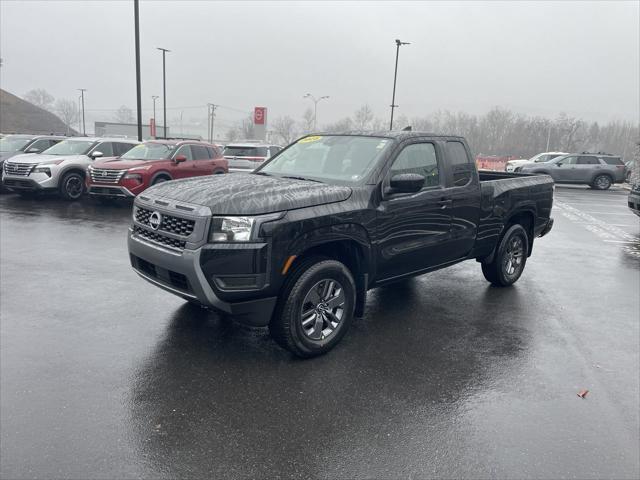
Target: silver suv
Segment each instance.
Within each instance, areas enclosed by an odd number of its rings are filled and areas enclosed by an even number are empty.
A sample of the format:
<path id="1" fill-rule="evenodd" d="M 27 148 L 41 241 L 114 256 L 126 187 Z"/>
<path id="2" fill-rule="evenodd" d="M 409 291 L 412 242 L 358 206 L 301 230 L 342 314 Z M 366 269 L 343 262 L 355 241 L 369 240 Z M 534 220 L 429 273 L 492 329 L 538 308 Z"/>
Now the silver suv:
<path id="1" fill-rule="evenodd" d="M 595 189 L 604 190 L 609 189 L 612 184 L 623 182 L 625 178 L 626 166 L 619 156 L 602 153 L 590 153 L 585 152 L 578 154 L 569 154 L 560 156 L 542 164 L 528 164 L 521 167 L 521 173 L 549 174 L 556 183 L 586 184 Z"/>
<path id="2" fill-rule="evenodd" d="M 43 191 L 57 191 L 64 198 L 68 200 L 77 200 L 83 195 L 87 168 L 96 158 L 109 157 L 117 157 L 125 153 L 140 142 L 126 139 L 87 137 L 74 137 L 60 142 L 39 154 L 28 154 L 18 155 L 4 162 L 2 183 L 5 187 L 22 194 Z"/>
<path id="3" fill-rule="evenodd" d="M 223 155 L 228 162 L 229 172 L 250 172 L 260 166 L 264 161 L 273 156 L 283 148 L 276 145 L 261 143 L 246 142 L 244 143 L 238 143 L 228 144 L 223 151 Z"/>

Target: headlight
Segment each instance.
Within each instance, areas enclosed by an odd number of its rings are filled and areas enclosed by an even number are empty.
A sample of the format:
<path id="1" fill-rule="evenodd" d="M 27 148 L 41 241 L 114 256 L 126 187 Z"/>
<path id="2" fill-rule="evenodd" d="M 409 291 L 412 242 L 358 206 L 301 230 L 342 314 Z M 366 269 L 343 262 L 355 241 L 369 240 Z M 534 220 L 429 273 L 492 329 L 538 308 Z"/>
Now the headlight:
<path id="1" fill-rule="evenodd" d="M 51 171 L 49 167 L 38 165 L 33 169 L 33 173 L 44 173 L 51 177 Z"/>
<path id="2" fill-rule="evenodd" d="M 235 216 L 233 217 L 213 217 L 209 237 L 209 241 L 214 242 L 247 242 L 251 240 L 251 236 L 255 219 L 254 217 L 245 217 Z"/>
<path id="3" fill-rule="evenodd" d="M 124 177 L 124 179 L 132 179 L 136 180 L 141 183 L 142 183 L 142 175 L 134 173 L 127 173 Z"/>

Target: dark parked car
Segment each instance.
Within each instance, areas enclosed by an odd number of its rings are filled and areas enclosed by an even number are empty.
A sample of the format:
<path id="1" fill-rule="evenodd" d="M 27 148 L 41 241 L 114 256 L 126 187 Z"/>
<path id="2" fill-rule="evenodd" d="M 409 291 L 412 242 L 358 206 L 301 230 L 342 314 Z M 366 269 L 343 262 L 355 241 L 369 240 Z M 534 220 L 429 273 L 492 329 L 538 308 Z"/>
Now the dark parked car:
<path id="1" fill-rule="evenodd" d="M 580 154 L 569 154 L 557 157 L 547 162 L 539 164 L 528 164 L 521 167 L 521 173 L 534 173 L 550 175 L 556 183 L 586 184 L 595 189 L 606 190 L 610 188 L 612 184 L 625 182 L 626 166 L 619 156 L 601 153 L 582 153 Z"/>
<path id="2" fill-rule="evenodd" d="M 138 274 L 155 285 L 190 301 L 229 314 L 252 325 L 269 327 L 274 340 L 297 355 L 307 357 L 326 352 L 339 342 L 354 317 L 364 315 L 366 290 L 472 259 L 480 261 L 485 278 L 496 286 L 510 286 L 520 278 L 536 238 L 546 234 L 552 227 L 553 180 L 548 176 L 478 172 L 465 139 L 454 136 L 437 136 L 416 132 L 386 132 L 375 134 L 333 134 L 306 136 L 289 146 L 251 174 L 201 177 L 156 185 L 136 197 L 128 241 L 131 264 Z"/>
<path id="3" fill-rule="evenodd" d="M 639 181 L 633 185 L 630 192 L 628 196 L 628 206 L 636 215 L 640 216 L 640 181 Z"/>

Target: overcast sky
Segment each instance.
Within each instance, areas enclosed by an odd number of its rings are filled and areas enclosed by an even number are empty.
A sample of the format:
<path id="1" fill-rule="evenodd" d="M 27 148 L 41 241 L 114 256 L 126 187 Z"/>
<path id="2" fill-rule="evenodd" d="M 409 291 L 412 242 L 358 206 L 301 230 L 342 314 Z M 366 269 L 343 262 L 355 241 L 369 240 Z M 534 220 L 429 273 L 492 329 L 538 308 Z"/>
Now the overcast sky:
<path id="1" fill-rule="evenodd" d="M 524 113 L 554 117 L 561 111 L 590 120 L 639 119 L 639 31 L 640 11 L 638 2 L 536 2 L 400 3 L 224 2 L 142 1 L 140 9 L 143 107 L 147 119 L 151 114 L 151 95 L 162 95 L 161 55 L 156 46 L 173 50 L 167 56 L 167 102 L 169 120 L 183 112 L 185 118 L 206 118 L 206 102 L 214 102 L 240 111 L 221 108 L 217 119 L 223 127 L 258 105 L 268 107 L 270 119 L 287 114 L 298 119 L 311 103 L 301 97 L 305 92 L 332 97 L 319 105 L 319 124 L 337 121 L 367 102 L 378 116 L 387 118 L 391 99 L 396 37 L 412 44 L 401 48 L 397 92 L 398 115 L 422 116 L 443 108 L 480 114 L 497 105 Z M 133 2 L 22 1 L 0 1 L 0 53 L 3 59 L 0 81 L 2 88 L 20 96 L 32 88 L 44 88 L 57 98 L 77 98 L 77 88 L 86 88 L 86 107 L 94 119 L 112 120 L 113 111 L 123 104 L 135 109 L 135 72 Z"/>

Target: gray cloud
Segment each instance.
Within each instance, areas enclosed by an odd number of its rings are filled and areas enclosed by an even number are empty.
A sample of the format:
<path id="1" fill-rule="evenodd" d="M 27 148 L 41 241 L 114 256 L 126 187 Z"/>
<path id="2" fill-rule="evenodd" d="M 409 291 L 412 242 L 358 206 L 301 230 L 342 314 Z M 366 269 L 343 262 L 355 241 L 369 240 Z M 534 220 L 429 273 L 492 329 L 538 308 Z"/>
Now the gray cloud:
<path id="1" fill-rule="evenodd" d="M 207 101 L 234 108 L 219 110 L 220 127 L 239 119 L 255 105 L 268 106 L 271 118 L 287 114 L 299 119 L 310 102 L 301 98 L 305 92 L 332 96 L 319 108 L 319 124 L 348 115 L 367 102 L 378 116 L 388 117 L 396 37 L 413 43 L 401 49 L 397 101 L 400 115 L 421 116 L 442 108 L 482 114 L 495 104 L 527 114 L 554 116 L 561 111 L 590 120 L 639 119 L 639 7 L 637 2 L 547 2 L 389 3 L 197 2 L 142 1 L 141 10 L 142 86 L 145 117 L 150 116 L 152 94 L 161 95 L 161 54 L 154 47 L 161 46 L 173 50 L 168 56 L 168 118 L 205 119 Z M 87 88 L 87 108 L 94 119 L 109 119 L 121 104 L 135 108 L 135 72 L 133 42 L 133 5 L 132 1 L 104 2 L 22 2 L 4 1 L 0 4 L 1 52 L 3 59 L 0 81 L 3 88 L 20 95 L 33 88 L 45 88 L 58 98 L 75 98 L 79 87 Z"/>

